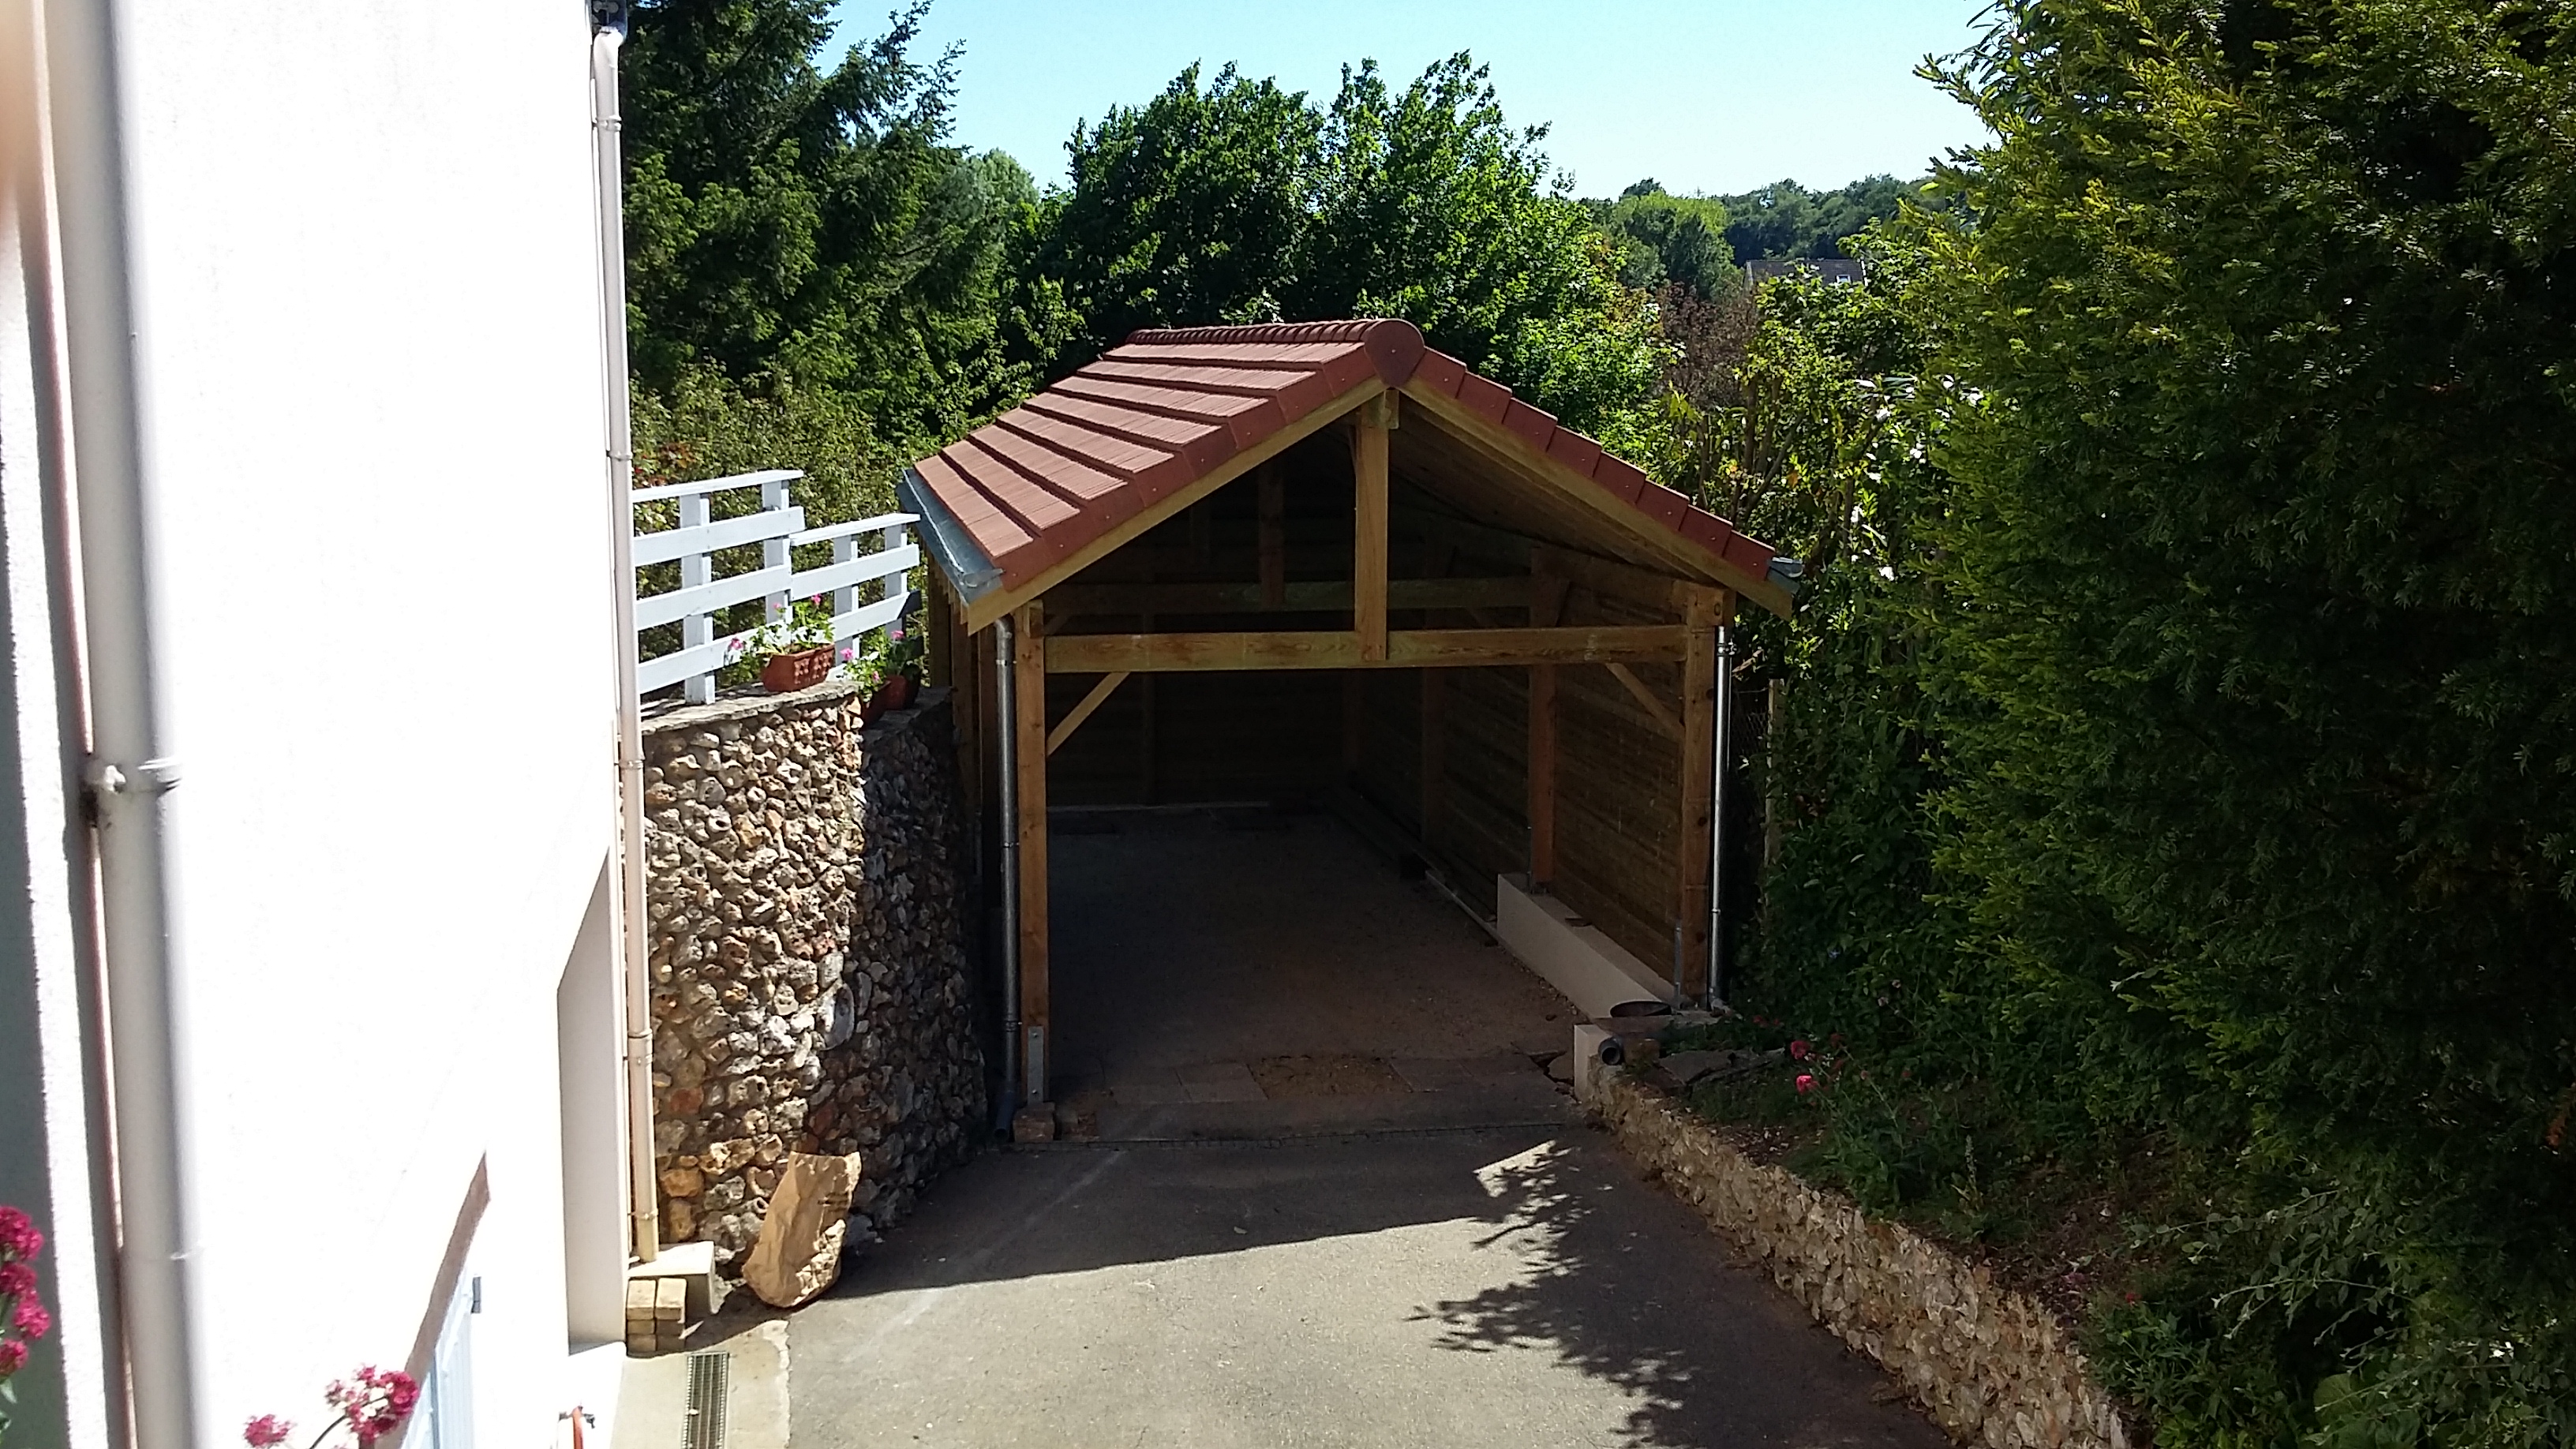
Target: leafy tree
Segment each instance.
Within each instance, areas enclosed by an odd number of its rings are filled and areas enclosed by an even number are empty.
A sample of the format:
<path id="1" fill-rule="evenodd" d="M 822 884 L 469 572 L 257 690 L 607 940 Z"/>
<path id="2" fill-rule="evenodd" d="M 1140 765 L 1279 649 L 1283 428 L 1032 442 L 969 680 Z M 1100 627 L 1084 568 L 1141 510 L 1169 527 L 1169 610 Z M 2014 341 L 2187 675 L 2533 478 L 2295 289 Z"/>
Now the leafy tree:
<path id="1" fill-rule="evenodd" d="M 1956 478 L 1941 575 L 1956 841 L 1947 848 L 2001 992 L 2081 1029 L 2073 1059 L 2097 1121 L 2162 1126 L 2238 1163 L 2245 1209 L 2211 1262 L 2235 1278 L 2224 1315 L 2188 1307 L 2129 1341 L 2132 1380 L 2187 1442 L 2542 1444 L 2576 1439 L 2576 1167 L 2565 1139 L 2576 1072 L 2576 519 L 2568 501 L 2576 422 L 2567 340 L 2575 334 L 2576 14 L 2563 6 L 2464 0 L 2193 4 L 2177 0 L 2012 0 L 1951 82 L 2000 139 L 1945 175 L 1979 220 L 1944 232 L 1936 309 L 1952 322 L 1946 362 L 1981 398 L 1949 428 L 1942 456 Z M 2224 1333 L 2201 1371 L 2161 1376 L 2140 1346 Z"/>
<path id="2" fill-rule="evenodd" d="M 1609 248 L 1538 149 L 1544 130 L 1509 127 L 1484 72 L 1463 54 L 1437 64 L 1399 93 L 1367 61 L 1348 69 L 1329 109 L 1226 68 L 1203 87 L 1195 67 L 1142 107 L 1117 108 L 1070 140 L 1072 186 L 1030 211 L 1015 243 L 1014 324 L 1019 355 L 1054 372 L 1071 370 L 1140 326 L 1394 315 L 1415 321 L 1432 341 L 1620 448 L 1643 447 L 1663 351 L 1644 295 L 1620 284 Z"/>
<path id="3" fill-rule="evenodd" d="M 1027 176 L 1004 156 L 974 157 L 946 143 L 955 53 L 924 64 L 912 54 L 925 4 L 895 15 L 887 33 L 826 71 L 814 64 L 832 29 L 831 0 L 639 0 L 624 64 L 631 330 L 639 386 L 668 392 L 690 365 L 711 366 L 746 386 L 773 372 L 804 386 L 847 390 L 895 437 L 945 433 L 1010 384 L 991 348 L 1001 229 L 1011 210 L 1034 199 Z"/>
<path id="4" fill-rule="evenodd" d="M 1066 320 L 1059 336 L 1022 339 L 1033 360 L 1058 372 L 1078 366 L 1140 326 L 1267 321 L 1279 316 L 1278 287 L 1288 277 L 1310 221 L 1307 191 L 1323 122 L 1302 95 L 1283 91 L 1271 80 L 1244 80 L 1229 64 L 1202 89 L 1199 67 L 1186 68 L 1162 93 L 1141 106 L 1113 108 L 1097 125 L 1078 127 L 1068 144 L 1070 189 L 1050 196 L 1023 220 L 1012 267 L 1024 295 L 1043 282 Z"/>
<path id="5" fill-rule="evenodd" d="M 1726 236 L 1738 264 L 1764 258 L 1837 257 L 1844 242 L 1862 233 L 1872 222 L 1894 218 L 1903 200 L 1924 201 L 1921 186 L 1879 174 L 1830 192 L 1811 191 L 1789 179 L 1740 195 L 1721 198 L 1727 217 Z"/>
<path id="6" fill-rule="evenodd" d="M 1670 283 L 1684 288 L 1699 299 L 1712 300 L 1741 290 L 1742 274 L 1727 234 L 1729 215 L 1725 202 L 1711 197 L 1671 197 L 1650 179 L 1631 185 L 1615 203 L 1591 203 L 1602 227 L 1620 248 L 1622 281 L 1650 291 Z"/>

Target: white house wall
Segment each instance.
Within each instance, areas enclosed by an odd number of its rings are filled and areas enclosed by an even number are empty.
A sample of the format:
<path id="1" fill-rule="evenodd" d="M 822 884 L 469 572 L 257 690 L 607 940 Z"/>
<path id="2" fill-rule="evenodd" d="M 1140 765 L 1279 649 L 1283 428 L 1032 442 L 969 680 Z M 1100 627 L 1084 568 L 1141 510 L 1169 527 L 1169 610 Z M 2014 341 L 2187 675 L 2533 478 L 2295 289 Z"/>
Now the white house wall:
<path id="1" fill-rule="evenodd" d="M 545 1444 L 579 1392 L 568 1369 L 557 996 L 614 834 L 610 625 L 584 7 L 576 0 L 444 0 L 437 4 L 239 0 L 221 5 L 125 4 L 120 29 L 152 497 L 162 698 L 179 768 L 174 851 L 199 1298 L 203 1443 L 232 1442 L 257 1412 L 315 1419 L 321 1385 L 362 1362 L 398 1365 L 412 1352 L 479 1171 L 490 1191 L 461 1270 L 483 1284 L 473 1335 L 477 1442 Z"/>

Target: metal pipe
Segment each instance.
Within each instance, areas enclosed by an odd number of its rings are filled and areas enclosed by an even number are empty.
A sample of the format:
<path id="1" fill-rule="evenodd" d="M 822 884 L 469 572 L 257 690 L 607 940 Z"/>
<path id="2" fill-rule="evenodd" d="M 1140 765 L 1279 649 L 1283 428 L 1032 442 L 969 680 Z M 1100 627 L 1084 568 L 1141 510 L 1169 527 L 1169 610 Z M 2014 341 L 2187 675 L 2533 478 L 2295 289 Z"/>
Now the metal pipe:
<path id="1" fill-rule="evenodd" d="M 1723 1004 L 1726 782 L 1731 749 L 1734 697 L 1734 662 L 1737 656 L 1731 625 L 1720 625 L 1717 634 L 1713 741 L 1712 798 L 1710 816 L 1710 878 L 1708 936 L 1708 1006 Z"/>
<path id="2" fill-rule="evenodd" d="M 1017 692 L 1014 630 L 1008 617 L 996 621 L 996 706 L 1000 784 L 1001 895 L 1003 939 L 1004 1075 L 1001 1118 L 1007 1125 L 1020 1097 L 1022 1055 L 1019 846 L 1018 840 L 1019 794 L 1017 772 Z"/>
<path id="3" fill-rule="evenodd" d="M 140 1449 L 182 1449 L 197 1442 L 203 1324 L 189 1198 L 194 1143 L 182 1091 L 191 1076 L 181 1024 L 188 1016 L 178 944 L 171 792 L 179 774 L 167 752 L 154 624 L 158 616 L 151 519 L 157 464 L 145 344 L 150 328 L 137 295 L 127 182 L 127 119 L 120 72 L 122 17 L 116 0 L 77 0 L 48 8 L 47 62 L 51 88 L 79 540 L 92 750 L 85 774 L 95 805 L 99 921 L 107 987 L 120 1246 L 118 1272 L 132 1423 Z"/>
<path id="4" fill-rule="evenodd" d="M 652 1097 L 649 950 L 647 936 L 643 758 L 637 669 L 633 558 L 632 447 L 622 228 L 622 158 L 618 62 L 626 25 L 622 3 L 594 6 L 596 25 L 591 52 L 599 303 L 606 438 L 606 496 L 612 559 L 611 581 L 619 807 L 616 913 L 620 924 L 631 1249 L 639 1263 L 658 1258 L 658 1204 Z"/>

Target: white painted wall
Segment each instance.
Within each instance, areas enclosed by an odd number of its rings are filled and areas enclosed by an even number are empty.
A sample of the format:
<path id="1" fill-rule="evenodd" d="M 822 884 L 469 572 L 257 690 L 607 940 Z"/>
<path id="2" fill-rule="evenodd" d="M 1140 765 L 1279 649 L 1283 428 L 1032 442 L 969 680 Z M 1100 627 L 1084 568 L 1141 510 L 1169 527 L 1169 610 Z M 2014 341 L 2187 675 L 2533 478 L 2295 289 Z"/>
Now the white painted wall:
<path id="1" fill-rule="evenodd" d="M 612 970 L 608 953 L 574 949 L 614 835 L 611 627 L 587 91 L 588 22 L 580 0 L 135 2 L 124 39 L 147 423 L 155 439 L 154 549 L 170 738 L 182 767 L 174 849 L 203 1315 L 203 1443 L 235 1443 L 245 1417 L 271 1411 L 314 1421 L 322 1384 L 362 1362 L 401 1364 L 413 1348 L 477 1165 L 491 1189 L 464 1271 L 482 1277 L 484 1311 L 473 1326 L 478 1443 L 548 1444 L 577 1391 L 568 1361 L 557 1000 L 614 1014 L 615 991 L 561 992 L 568 962 Z"/>

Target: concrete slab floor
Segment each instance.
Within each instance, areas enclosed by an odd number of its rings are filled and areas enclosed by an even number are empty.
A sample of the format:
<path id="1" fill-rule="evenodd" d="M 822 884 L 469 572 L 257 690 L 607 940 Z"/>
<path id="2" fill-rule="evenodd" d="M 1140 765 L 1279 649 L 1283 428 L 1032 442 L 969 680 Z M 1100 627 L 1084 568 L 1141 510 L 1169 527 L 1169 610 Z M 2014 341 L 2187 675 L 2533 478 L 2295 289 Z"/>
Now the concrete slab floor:
<path id="1" fill-rule="evenodd" d="M 1456 1060 L 1514 1054 L 1519 1043 L 1569 1038 L 1574 1008 L 1421 883 L 1408 883 L 1329 815 L 1267 816 L 1260 831 L 1235 828 L 1219 813 L 1110 812 L 1096 818 L 1115 833 L 1055 833 L 1050 842 L 1051 987 L 1056 1089 L 1064 1094 L 1095 1086 L 1144 1101 L 1251 1100 L 1250 1063 L 1295 1055 Z"/>
<path id="2" fill-rule="evenodd" d="M 1100 1142 L 986 1154 L 932 1186 L 912 1219 L 854 1260 L 833 1292 L 789 1319 L 792 1433 L 797 1449 L 871 1449 L 875 1446 L 1382 1446 L 1757 1445 L 1930 1449 L 1946 1441 L 1894 1400 L 1888 1382 L 1727 1254 L 1691 1212 L 1637 1176 L 1534 1065 L 1529 1047 L 1571 1044 L 1574 1009 L 1437 896 L 1405 881 L 1326 816 L 1253 832 L 1199 817 L 1122 815 L 1115 834 L 1058 832 L 1052 844 L 1057 1092 L 1097 1095 Z"/>
<path id="3" fill-rule="evenodd" d="M 933 1187 L 917 1216 L 855 1264 L 835 1291 L 791 1319 L 792 1434 L 798 1449 L 871 1449 L 875 1446 L 1474 1446 L 1942 1446 L 1940 1433 L 1894 1400 L 1889 1383 L 1728 1254 L 1689 1210 L 1637 1176 L 1596 1131 L 1485 1130 L 1176 1146 L 1064 1147 L 986 1155 Z"/>

